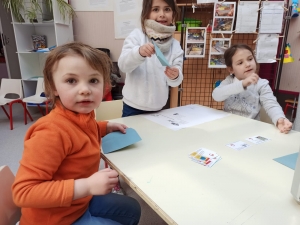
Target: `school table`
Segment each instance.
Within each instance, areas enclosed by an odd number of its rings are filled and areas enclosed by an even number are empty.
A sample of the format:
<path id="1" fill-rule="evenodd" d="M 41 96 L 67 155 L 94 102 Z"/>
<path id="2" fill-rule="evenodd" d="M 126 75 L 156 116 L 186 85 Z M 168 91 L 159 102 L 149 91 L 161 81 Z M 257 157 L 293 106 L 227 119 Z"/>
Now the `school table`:
<path id="1" fill-rule="evenodd" d="M 272 159 L 298 152 L 300 144 L 300 132 L 292 131 L 288 134 L 281 134 L 277 128 L 273 125 L 235 115 L 230 115 L 220 119 L 176 131 L 166 128 L 139 115 L 130 117 L 115 119 L 111 121 L 123 123 L 135 129 L 143 140 L 119 151 L 107 154 L 102 154 L 103 159 L 113 168 L 118 171 L 127 184 L 139 195 L 169 224 L 196 225 L 200 224 L 213 225 L 300 225 L 300 206 L 293 198 L 290 192 L 294 171 Z M 214 151 L 223 158 L 212 167 L 208 168 L 192 161 L 188 156 L 188 154 L 202 147 Z M 237 141 L 243 141 L 251 145 L 250 147 L 239 151 L 230 148 L 225 145 Z M 260 144 L 252 144 L 244 139 L 258 135 L 272 139 L 270 141 Z"/>

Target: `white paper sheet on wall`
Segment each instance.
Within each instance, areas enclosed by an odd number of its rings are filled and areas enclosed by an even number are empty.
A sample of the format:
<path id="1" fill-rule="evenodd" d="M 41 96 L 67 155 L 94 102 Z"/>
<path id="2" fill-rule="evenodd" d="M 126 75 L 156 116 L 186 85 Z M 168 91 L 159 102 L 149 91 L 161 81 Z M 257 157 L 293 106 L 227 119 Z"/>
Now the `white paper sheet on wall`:
<path id="1" fill-rule="evenodd" d="M 279 41 L 278 34 L 259 34 L 258 37 L 258 39 L 256 47 L 256 58 L 258 63 L 272 63 L 276 62 L 276 57 L 278 45 Z"/>
<path id="2" fill-rule="evenodd" d="M 140 22 L 140 17 L 142 9 L 142 1 L 140 0 L 115 0 L 114 3 L 114 16 L 115 38 L 118 39 L 125 39 L 131 31 L 135 29 L 135 28 L 139 28 L 141 27 Z"/>
<path id="3" fill-rule="evenodd" d="M 256 32 L 256 29 L 258 17 L 259 1 L 240 1 L 237 7 L 238 8 L 237 13 L 236 24 L 235 33 L 251 33 Z"/>
<path id="4" fill-rule="evenodd" d="M 217 0 L 197 0 L 197 4 L 211 3 L 214 3 L 219 1 Z"/>
<path id="5" fill-rule="evenodd" d="M 72 0 L 71 2 L 72 8 L 73 6 L 74 11 L 112 11 L 114 10 L 113 5 L 113 1 L 109 0 L 87 0 L 89 1 L 83 0 Z"/>
<path id="6" fill-rule="evenodd" d="M 283 20 L 284 5 L 284 1 L 277 2 L 273 2 L 267 1 L 269 2 L 262 2 L 262 7 L 261 11 L 260 20 L 259 33 L 281 33 Z"/>

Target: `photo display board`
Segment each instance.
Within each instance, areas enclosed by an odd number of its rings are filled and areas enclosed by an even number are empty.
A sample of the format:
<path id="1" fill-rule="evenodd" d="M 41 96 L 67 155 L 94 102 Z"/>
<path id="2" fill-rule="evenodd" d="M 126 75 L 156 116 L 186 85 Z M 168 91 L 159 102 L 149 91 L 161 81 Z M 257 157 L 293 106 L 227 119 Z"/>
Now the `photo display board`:
<path id="1" fill-rule="evenodd" d="M 208 67 L 211 68 L 226 68 L 224 56 L 224 52 L 230 47 L 231 43 L 231 39 L 229 38 L 211 38 L 210 43 L 210 50 L 209 54 Z"/>
<path id="2" fill-rule="evenodd" d="M 190 27 L 186 29 L 186 42 L 185 51 L 185 57 L 196 58 L 202 58 L 205 56 L 206 36 L 206 27 Z"/>
<path id="3" fill-rule="evenodd" d="M 214 7 L 214 11 L 213 26 L 212 33 L 232 33 L 235 15 L 235 11 L 236 3 L 234 2 L 225 2 L 223 3 L 215 3 Z"/>

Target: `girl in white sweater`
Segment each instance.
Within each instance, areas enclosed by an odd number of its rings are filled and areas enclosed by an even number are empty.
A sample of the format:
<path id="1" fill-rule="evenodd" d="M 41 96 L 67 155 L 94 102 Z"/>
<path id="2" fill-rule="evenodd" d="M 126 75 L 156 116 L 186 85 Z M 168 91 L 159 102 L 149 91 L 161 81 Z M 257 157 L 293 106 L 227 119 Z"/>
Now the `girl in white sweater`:
<path id="1" fill-rule="evenodd" d="M 178 9 L 174 0 L 143 0 L 143 7 L 141 15 L 141 20 L 142 30 L 138 29 L 133 30 L 125 40 L 118 63 L 120 70 L 126 73 L 125 84 L 123 88 L 123 117 L 161 110 L 167 103 L 169 91 L 169 86 L 174 87 L 180 85 L 183 79 L 182 71 L 183 55 L 183 51 L 178 41 L 172 37 L 175 30 L 173 23 L 178 14 Z M 162 66 L 155 54 L 155 48 L 151 41 L 154 41 L 170 64 L 170 67 Z"/>
<path id="2" fill-rule="evenodd" d="M 242 44 L 232 46 L 224 52 L 225 63 L 230 74 L 217 88 L 215 88 L 212 94 L 213 99 L 219 102 L 224 100 L 224 111 L 250 118 L 259 120 L 259 113 L 262 106 L 275 125 L 282 133 L 287 133 L 292 129 L 292 124 L 285 116 L 280 105 L 279 105 L 267 80 L 261 78 L 256 74 L 257 64 L 255 57 L 252 50 L 249 46 Z"/>

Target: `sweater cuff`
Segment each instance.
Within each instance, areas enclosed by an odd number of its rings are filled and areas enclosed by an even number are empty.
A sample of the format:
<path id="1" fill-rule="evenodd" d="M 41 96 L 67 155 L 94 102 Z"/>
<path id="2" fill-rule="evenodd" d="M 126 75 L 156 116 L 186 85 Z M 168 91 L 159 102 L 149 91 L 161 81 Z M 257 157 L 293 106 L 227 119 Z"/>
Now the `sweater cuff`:
<path id="1" fill-rule="evenodd" d="M 108 121 L 99 121 L 98 123 L 97 121 L 100 131 L 100 136 L 103 137 L 106 135 L 107 135 L 107 127 Z"/>

